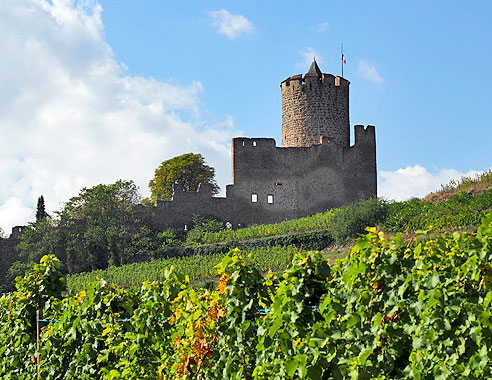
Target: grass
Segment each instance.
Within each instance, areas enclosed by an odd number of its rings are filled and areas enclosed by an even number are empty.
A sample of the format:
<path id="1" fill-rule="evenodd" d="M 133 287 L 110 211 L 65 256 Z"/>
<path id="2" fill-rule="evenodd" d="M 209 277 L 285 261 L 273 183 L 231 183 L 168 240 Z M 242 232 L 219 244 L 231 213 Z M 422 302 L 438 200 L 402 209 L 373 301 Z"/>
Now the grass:
<path id="1" fill-rule="evenodd" d="M 463 177 L 459 180 L 451 180 L 447 185 L 442 185 L 440 190 L 431 193 L 424 197 L 424 201 L 435 203 L 441 202 L 455 197 L 460 192 L 464 192 L 472 196 L 476 196 L 492 189 L 492 168 L 484 172 L 478 174 L 472 177 Z"/>

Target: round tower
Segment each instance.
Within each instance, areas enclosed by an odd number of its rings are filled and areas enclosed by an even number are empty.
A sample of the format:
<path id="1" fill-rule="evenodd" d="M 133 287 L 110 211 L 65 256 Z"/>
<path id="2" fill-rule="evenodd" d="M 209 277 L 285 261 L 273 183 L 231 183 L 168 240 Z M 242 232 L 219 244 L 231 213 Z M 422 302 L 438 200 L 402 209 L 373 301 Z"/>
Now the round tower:
<path id="1" fill-rule="evenodd" d="M 321 72 L 315 60 L 314 60 L 304 77 L 300 74 L 288 78 L 281 83 L 282 103 L 282 147 L 306 147 L 320 143 L 320 137 L 324 136 L 342 147 L 350 147 L 349 100 L 349 81 L 343 78 Z"/>

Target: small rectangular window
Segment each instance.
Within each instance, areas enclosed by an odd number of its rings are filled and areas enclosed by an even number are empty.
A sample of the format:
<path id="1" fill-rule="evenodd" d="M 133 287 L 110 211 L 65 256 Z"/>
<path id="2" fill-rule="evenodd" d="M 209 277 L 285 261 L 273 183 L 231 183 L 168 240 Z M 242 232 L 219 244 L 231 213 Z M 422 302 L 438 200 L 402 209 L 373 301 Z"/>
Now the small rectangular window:
<path id="1" fill-rule="evenodd" d="M 257 203 L 258 199 L 258 195 L 256 193 L 252 193 L 251 198 L 251 202 L 253 203 Z"/>
<path id="2" fill-rule="evenodd" d="M 253 147 L 256 147 L 257 146 L 257 142 L 255 141 L 253 141 L 252 144 Z"/>
<path id="3" fill-rule="evenodd" d="M 270 194 L 268 194 L 267 197 L 267 203 L 269 204 L 273 204 L 274 202 L 274 196 Z"/>

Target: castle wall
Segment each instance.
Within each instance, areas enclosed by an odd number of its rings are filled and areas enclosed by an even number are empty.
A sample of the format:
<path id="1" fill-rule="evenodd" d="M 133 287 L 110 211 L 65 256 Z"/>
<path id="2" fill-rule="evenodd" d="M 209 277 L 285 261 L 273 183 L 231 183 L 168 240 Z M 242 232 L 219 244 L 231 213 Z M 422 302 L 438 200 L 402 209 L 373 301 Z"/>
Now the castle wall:
<path id="1" fill-rule="evenodd" d="M 9 238 L 6 239 L 0 238 L 0 277 L 3 278 L 6 276 L 8 270 L 14 262 L 18 260 L 18 256 L 15 250 L 15 246 L 17 245 L 20 234 L 23 227 L 21 226 L 17 226 L 12 228 L 12 233 Z"/>
<path id="2" fill-rule="evenodd" d="M 176 186 L 172 201 L 157 202 L 157 218 L 159 226 L 182 228 L 191 221 L 193 214 L 215 217 L 232 223 L 234 227 L 277 222 L 313 214 L 375 195 L 377 190 L 376 184 L 375 128 L 371 126 L 365 128 L 359 125 L 355 127 L 355 145 L 347 148 L 342 147 L 326 137 L 319 138 L 318 144 L 308 147 L 277 147 L 273 138 L 234 138 L 232 143 L 233 169 L 233 184 L 227 187 L 226 198 L 212 197 L 210 188 L 203 188 L 196 192 L 183 192 L 180 187 Z"/>
<path id="3" fill-rule="evenodd" d="M 335 143 L 343 147 L 350 147 L 349 98 L 349 81 L 329 74 L 322 74 L 321 76 L 313 75 L 298 75 L 290 77 L 281 83 L 282 103 L 282 147 L 304 147 L 319 143 L 319 136 L 329 136 Z"/>
<path id="4" fill-rule="evenodd" d="M 234 202 L 236 219 L 241 220 L 243 224 L 276 222 L 305 216 L 376 195 L 377 189 L 375 143 L 375 130 L 373 126 L 355 126 L 356 143 L 353 147 L 344 148 L 325 137 L 321 138 L 322 143 L 308 147 L 276 147 L 274 139 L 253 139 L 239 138 L 233 139 L 233 159 L 234 185 L 230 192 L 230 198 Z M 257 194 L 258 202 L 252 203 L 252 194 Z M 268 195 L 273 196 L 273 203 L 268 203 Z"/>
<path id="5" fill-rule="evenodd" d="M 198 191 L 183 191 L 181 185 L 175 185 L 172 199 L 169 201 L 157 201 L 156 210 L 155 223 L 157 228 L 167 228 L 169 227 L 183 229 L 185 225 L 189 228 L 194 214 L 209 217 L 213 217 L 225 221 L 229 221 L 231 217 L 230 199 L 220 197 L 213 197 L 211 194 L 211 188 L 206 185 L 200 185 Z"/>
<path id="6" fill-rule="evenodd" d="M 157 209 L 159 223 L 169 226 L 182 226 L 192 219 L 193 214 L 216 217 L 232 223 L 235 227 L 253 224 L 272 223 L 320 212 L 375 195 L 377 191 L 375 131 L 373 126 L 364 127 L 360 125 L 355 126 L 355 145 L 350 147 L 349 94 L 349 80 L 329 74 L 323 74 L 314 60 L 305 76 L 300 74 L 288 78 L 281 83 L 282 103 L 282 147 L 277 147 L 274 138 L 234 138 L 232 144 L 232 185 L 227 186 L 226 198 L 213 198 L 210 191 L 186 192 L 177 189 L 171 202 L 158 202 Z"/>

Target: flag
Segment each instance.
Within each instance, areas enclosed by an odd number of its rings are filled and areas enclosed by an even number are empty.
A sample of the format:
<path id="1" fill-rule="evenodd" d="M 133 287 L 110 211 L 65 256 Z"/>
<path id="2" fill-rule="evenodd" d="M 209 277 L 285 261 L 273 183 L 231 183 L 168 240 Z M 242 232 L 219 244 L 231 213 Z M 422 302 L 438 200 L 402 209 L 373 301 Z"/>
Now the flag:
<path id="1" fill-rule="evenodd" d="M 346 60 L 343 54 L 342 55 L 342 61 L 345 65 L 346 64 Z"/>

